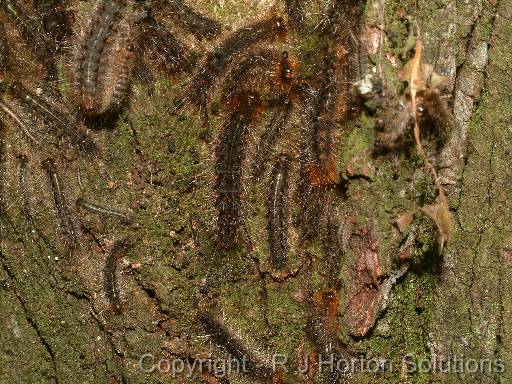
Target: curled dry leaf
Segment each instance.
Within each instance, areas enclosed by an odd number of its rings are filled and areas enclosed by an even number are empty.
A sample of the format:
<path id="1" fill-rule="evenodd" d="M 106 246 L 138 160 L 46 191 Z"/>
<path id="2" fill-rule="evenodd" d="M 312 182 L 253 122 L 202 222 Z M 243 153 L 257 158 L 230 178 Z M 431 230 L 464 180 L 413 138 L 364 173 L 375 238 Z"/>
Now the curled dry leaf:
<path id="1" fill-rule="evenodd" d="M 449 239 L 451 233 L 452 227 L 451 215 L 449 211 L 447 200 L 442 187 L 439 185 L 439 194 L 437 204 L 422 206 L 421 211 L 423 212 L 434 220 L 437 226 L 439 233 L 438 244 L 439 242 L 439 254 L 441 254 Z"/>

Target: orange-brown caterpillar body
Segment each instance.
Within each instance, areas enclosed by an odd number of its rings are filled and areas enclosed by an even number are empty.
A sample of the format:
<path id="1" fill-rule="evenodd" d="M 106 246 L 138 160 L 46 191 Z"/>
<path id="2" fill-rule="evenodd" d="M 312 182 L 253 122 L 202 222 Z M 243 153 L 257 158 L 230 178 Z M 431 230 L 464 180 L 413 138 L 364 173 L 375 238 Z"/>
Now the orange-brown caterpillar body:
<path id="1" fill-rule="evenodd" d="M 266 81 L 266 75 L 273 75 L 273 73 L 267 71 L 277 65 L 279 56 L 275 51 L 268 49 L 259 49 L 245 56 L 237 63 L 235 68 L 229 73 L 223 85 L 221 100 L 229 103 L 239 92 L 241 88 L 248 88 L 250 85 L 256 87 L 261 86 L 262 80 Z"/>
<path id="2" fill-rule="evenodd" d="M 324 65 L 321 83 L 315 102 L 313 113 L 311 117 L 309 130 L 310 138 L 309 137 L 310 146 L 309 150 L 310 162 L 306 167 L 310 182 L 314 187 L 321 188 L 332 186 L 337 180 L 336 157 L 336 146 L 339 133 L 338 118 L 344 114 L 344 100 L 342 71 L 343 63 L 346 53 L 343 48 L 334 47 L 330 49 L 324 60 Z"/>
<path id="3" fill-rule="evenodd" d="M 353 357 L 350 353 L 346 345 L 338 338 L 339 324 L 339 295 L 337 291 L 331 288 L 327 288 L 317 292 L 311 296 L 309 305 L 310 315 L 305 333 L 315 346 L 319 356 L 324 361 L 333 361 L 333 369 L 329 368 L 321 370 L 323 375 L 329 383 L 344 384 L 349 384 L 350 367 L 349 362 Z"/>
<path id="4" fill-rule="evenodd" d="M 170 74 L 174 74 L 183 70 L 188 70 L 187 65 L 189 62 L 189 51 L 172 33 L 172 32 L 161 23 L 150 16 L 141 21 L 141 29 L 139 43 L 140 49 L 146 58 L 147 57 L 161 70 Z"/>
<path id="5" fill-rule="evenodd" d="M 253 23 L 236 31 L 206 56 L 204 63 L 200 65 L 188 88 L 186 97 L 179 104 L 190 102 L 199 108 L 204 118 L 206 117 L 206 107 L 211 89 L 226 70 L 237 54 L 252 47 L 263 40 L 273 40 L 282 36 L 286 33 L 286 27 L 282 18 L 278 16 L 273 16 L 267 19 Z"/>

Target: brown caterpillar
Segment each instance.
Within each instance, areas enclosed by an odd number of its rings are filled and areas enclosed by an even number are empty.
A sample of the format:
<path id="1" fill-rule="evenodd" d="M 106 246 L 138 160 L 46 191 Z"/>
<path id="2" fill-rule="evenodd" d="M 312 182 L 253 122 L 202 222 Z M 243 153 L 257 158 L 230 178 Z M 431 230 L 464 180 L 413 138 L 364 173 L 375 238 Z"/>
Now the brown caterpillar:
<path id="1" fill-rule="evenodd" d="M 218 46 L 208 53 L 204 62 L 197 70 L 188 88 L 186 97 L 178 102 L 178 108 L 187 102 L 192 102 L 200 111 L 204 119 L 207 119 L 206 107 L 211 89 L 212 89 L 221 75 L 225 72 L 227 67 L 239 53 L 250 48 L 263 40 L 273 40 L 286 34 L 286 27 L 282 18 L 278 16 L 272 16 L 269 18 L 246 26 L 234 32 L 231 36 L 227 38 Z"/>
<path id="2" fill-rule="evenodd" d="M 66 137 L 72 145 L 84 154 L 94 156 L 100 151 L 92 138 L 81 128 L 64 112 L 60 110 L 54 105 L 41 96 L 36 95 L 26 90 L 19 83 L 14 83 L 10 88 L 14 96 L 20 101 L 41 116 L 42 116 L 51 129 L 48 131 L 58 138 Z"/>
<path id="3" fill-rule="evenodd" d="M 103 285 L 104 291 L 114 313 L 119 314 L 122 310 L 122 303 L 118 279 L 118 266 L 120 261 L 131 247 L 130 241 L 124 239 L 115 241 L 115 242 L 111 250 L 107 256 L 105 262 L 103 269 Z"/>
<path id="4" fill-rule="evenodd" d="M 54 160 L 50 158 L 42 161 L 42 166 L 46 173 L 50 183 L 54 205 L 56 209 L 61 227 L 66 239 L 67 245 L 75 249 L 78 245 L 78 239 L 70 213 L 60 178 L 58 174 Z"/>
<path id="5" fill-rule="evenodd" d="M 244 158 L 246 137 L 250 126 L 257 116 L 261 100 L 259 95 L 250 91 L 244 91 L 232 102 L 236 104 L 233 111 L 224 124 L 216 149 L 215 182 L 215 189 L 217 193 L 216 206 L 218 213 L 217 225 L 218 233 L 218 243 L 221 248 L 230 249 L 235 245 L 240 219 L 242 162 Z"/>
<path id="6" fill-rule="evenodd" d="M 339 296 L 337 291 L 331 288 L 326 288 L 310 296 L 309 301 L 309 315 L 308 324 L 306 328 L 306 334 L 311 341 L 315 346 L 318 354 L 323 361 L 328 361 L 332 359 L 333 363 L 332 369 L 326 366 L 322 371 L 323 375 L 329 383 L 342 384 L 348 384 L 350 381 L 350 368 L 349 363 L 353 357 L 348 349 L 347 345 L 338 338 L 339 326 Z"/>
<path id="7" fill-rule="evenodd" d="M 308 116 L 301 143 L 301 149 L 302 155 L 300 173 L 299 197 L 302 205 L 302 217 L 303 235 L 305 239 L 310 239 L 318 233 L 320 222 L 325 206 L 323 202 L 326 190 L 333 187 L 338 182 L 336 148 L 339 132 L 338 119 L 345 115 L 346 104 L 342 74 L 342 67 L 347 52 L 335 42 L 328 50 L 324 60 L 319 89 L 315 90 L 310 87 L 306 92 L 309 97 L 307 101 Z"/>
<path id="8" fill-rule="evenodd" d="M 317 94 L 314 98 L 314 106 L 309 125 L 308 140 L 311 144 L 308 150 L 310 159 L 310 163 L 305 168 L 310 182 L 314 188 L 323 188 L 332 187 L 337 181 L 336 156 L 336 146 L 339 133 L 338 122 L 347 118 L 349 109 L 346 85 L 354 76 L 352 68 L 358 56 L 357 48 L 353 42 L 350 31 L 357 29 L 358 13 L 358 3 L 354 0 L 336 0 L 329 5 L 325 16 L 322 34 L 331 40 L 325 54 L 319 88 Z"/>
<path id="9" fill-rule="evenodd" d="M 22 207 L 22 211 L 26 221 L 30 227 L 32 220 L 30 201 L 27 184 L 27 171 L 28 157 L 25 155 L 17 155 L 18 165 L 17 175 L 18 183 L 18 187 L 19 193 L 21 197 Z"/>
<path id="10" fill-rule="evenodd" d="M 314 187 L 321 188 L 332 186 L 337 181 L 336 166 L 336 158 L 335 156 L 338 133 L 337 119 L 344 113 L 344 99 L 342 77 L 342 66 L 347 52 L 341 47 L 336 46 L 329 49 L 328 53 L 324 60 L 324 64 L 321 85 L 316 98 L 312 116 L 309 125 L 310 162 L 307 166 L 306 172 L 308 173 L 310 182 Z"/>
<path id="11" fill-rule="evenodd" d="M 218 346 L 224 349 L 230 356 L 239 361 L 245 361 L 245 365 L 246 373 L 260 380 L 268 380 L 274 375 L 272 364 L 250 345 L 238 334 L 225 323 L 207 312 L 201 312 L 196 316 L 199 322 L 210 336 L 213 342 Z"/>
<path id="12" fill-rule="evenodd" d="M 175 38 L 171 31 L 162 24 L 151 17 L 147 17 L 141 21 L 141 29 L 139 43 L 140 49 L 144 55 L 149 57 L 156 65 L 159 69 L 171 74 L 176 73 L 186 68 L 189 63 L 189 51 L 179 40 Z"/>
<path id="13" fill-rule="evenodd" d="M 273 113 L 265 127 L 262 135 L 259 141 L 255 157 L 253 161 L 252 170 L 252 174 L 255 179 L 259 180 L 263 174 L 272 152 L 288 123 L 293 110 L 293 103 L 288 100 L 284 102 L 284 106 L 277 108 Z"/>
<path id="14" fill-rule="evenodd" d="M 255 86 L 261 85 L 260 80 L 265 79 L 266 72 L 269 68 L 273 68 L 277 65 L 279 61 L 277 52 L 269 49 L 260 49 L 246 55 L 238 62 L 236 66 L 228 75 L 224 82 L 222 93 L 221 100 L 228 102 L 236 96 L 242 86 L 243 87 L 247 88 L 249 83 L 259 82 Z M 271 71 L 269 74 L 274 75 Z"/>
<path id="15" fill-rule="evenodd" d="M 359 6 L 359 0 L 334 0 L 329 3 L 323 19 L 321 31 L 324 36 L 329 36 L 341 40 L 347 45 L 349 40 L 351 31 L 355 30 L 360 17 Z"/>
<path id="16" fill-rule="evenodd" d="M 104 94 L 104 99 L 105 111 L 115 112 L 119 110 L 129 91 L 131 76 L 132 66 L 134 62 L 134 48 L 132 44 L 125 41 L 122 44 L 123 46 L 118 53 L 113 63 L 113 68 L 117 68 L 117 73 L 111 73 L 109 77 L 104 77 L 104 92 L 109 89 L 109 83 L 111 83 L 110 88 L 112 89 L 112 93 L 110 96 L 106 91 Z"/>
<path id="17" fill-rule="evenodd" d="M 175 21 L 185 29 L 199 39 L 204 39 L 202 38 L 210 39 L 215 37 L 221 32 L 221 24 L 205 16 L 200 14 L 182 1 L 183 0 L 172 0 L 167 2 L 165 6 L 170 12 Z"/>
<path id="18" fill-rule="evenodd" d="M 288 24 L 293 31 L 301 31 L 304 26 L 304 0 L 285 0 L 285 8 L 287 13 L 288 19 Z"/>
<path id="19" fill-rule="evenodd" d="M 76 52 L 75 59 L 76 74 L 75 89 L 81 107 L 87 115 L 98 115 L 106 113 L 109 109 L 116 110 L 124 96 L 130 74 L 130 62 L 133 58 L 133 46 L 129 43 L 127 34 L 112 31 L 114 27 L 120 28 L 119 23 L 120 15 L 125 6 L 124 1 L 118 0 L 102 1 L 97 8 L 95 16 L 84 34 L 80 49 Z"/>
<path id="20" fill-rule="evenodd" d="M 288 232 L 286 220 L 287 212 L 287 203 L 286 198 L 288 187 L 288 177 L 290 165 L 290 159 L 286 154 L 281 154 L 275 162 L 273 167 L 270 186 L 268 194 L 267 205 L 267 218 L 268 242 L 270 257 L 270 261 L 273 267 L 277 269 L 283 269 L 287 263 L 288 239 Z"/>

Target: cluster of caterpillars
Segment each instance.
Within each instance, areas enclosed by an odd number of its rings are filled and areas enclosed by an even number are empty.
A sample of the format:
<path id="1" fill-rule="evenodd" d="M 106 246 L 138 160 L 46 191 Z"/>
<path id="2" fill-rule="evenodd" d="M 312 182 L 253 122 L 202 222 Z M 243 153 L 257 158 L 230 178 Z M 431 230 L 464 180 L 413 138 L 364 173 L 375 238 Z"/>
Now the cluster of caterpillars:
<path id="1" fill-rule="evenodd" d="M 133 76 L 149 72 L 149 82 L 156 71 L 172 75 L 188 69 L 190 52 L 185 44 L 161 21 L 166 14 L 178 25 L 199 39 L 212 39 L 221 32 L 221 25 L 196 11 L 182 1 L 164 2 L 156 1 L 149 6 L 136 1 L 114 0 L 98 0 L 82 6 L 81 18 L 70 10 L 70 4 L 64 0 L 50 0 L 31 4 L 27 1 L 7 0 L 0 3 L 0 161 L 0 204 L 2 219 L 8 215 L 5 187 L 9 182 L 6 164 L 12 162 L 16 169 L 17 201 L 29 231 L 44 236 L 50 229 L 39 230 L 40 221 L 35 203 L 43 194 L 53 209 L 66 254 L 80 255 L 87 229 L 80 217 L 84 213 L 114 218 L 128 225 L 133 217 L 129 210 L 116 208 L 90 197 L 83 189 L 78 173 L 78 187 L 69 185 L 70 177 L 66 173 L 76 159 L 85 158 L 91 163 L 103 158 L 103 151 L 91 128 L 110 126 L 111 119 L 115 120 L 127 103 Z M 105 265 L 101 274 L 106 298 L 117 313 L 121 307 L 120 288 L 117 278 L 119 261 L 127 249 L 124 242 L 116 241 L 110 251 L 105 251 Z M 45 180 L 46 189 L 40 189 L 40 173 Z M 60 86 L 64 79 L 71 85 L 67 88 Z M 71 196 L 74 190 L 80 190 L 79 196 Z M 25 69 L 29 67 L 31 76 L 27 78 Z"/>
<path id="2" fill-rule="evenodd" d="M 304 23 L 301 1 L 288 1 L 285 7 L 288 13 L 287 22 L 283 17 L 273 14 L 233 32 L 208 53 L 195 71 L 185 93 L 176 100 L 178 109 L 190 103 L 197 108 L 205 125 L 209 122 L 209 102 L 216 97 L 215 86 L 221 84 L 218 103 L 224 107 L 227 117 L 217 137 L 215 151 L 214 183 L 217 215 L 216 227 L 218 247 L 222 249 L 234 249 L 240 244 L 240 230 L 244 223 L 244 182 L 251 178 L 255 183 L 267 182 L 267 224 L 269 261 L 276 270 L 285 269 L 289 244 L 288 227 L 290 222 L 288 205 L 294 200 L 302 207 L 299 232 L 301 241 L 308 241 L 316 236 L 326 209 L 326 192 L 337 189 L 339 182 L 337 164 L 338 139 L 344 123 L 355 108 L 351 105 L 350 84 L 357 79 L 358 48 L 351 31 L 357 30 L 358 2 L 338 1 L 326 10 L 321 28 L 316 32 L 321 42 L 317 63 L 312 64 L 317 71 L 315 75 L 300 77 L 300 59 L 292 52 L 268 48 L 269 42 L 283 44 L 291 33 L 301 33 Z M 287 135 L 293 119 L 301 119 L 300 135 Z M 263 128 L 255 149 L 247 147 L 261 127 Z"/>
<path id="3" fill-rule="evenodd" d="M 328 232 L 333 223 L 325 214 L 338 187 L 337 152 L 340 132 L 352 109 L 349 84 L 357 78 L 357 46 L 352 33 L 358 28 L 359 6 L 356 0 L 334 0 L 327 8 L 318 27 L 314 29 L 305 17 L 303 0 L 286 0 L 283 5 L 287 15 L 280 15 L 275 11 L 220 38 L 198 62 L 183 93 L 175 100 L 176 108 L 192 107 L 197 110 L 205 127 L 210 127 L 210 102 L 218 96 L 225 120 L 217 130 L 214 148 L 213 189 L 216 214 L 216 242 L 219 254 L 239 246 L 241 229 L 244 225 L 244 184 L 249 179 L 264 186 L 268 259 L 271 268 L 281 271 L 288 269 L 288 257 L 290 250 L 290 208 L 294 202 L 302 208 L 297 228 L 301 243 L 315 238 L 323 228 Z M 148 9 L 136 1 L 118 0 L 99 1 L 87 15 L 87 23 L 77 26 L 75 35 L 57 34 L 57 24 L 71 31 L 71 19 L 64 6 L 39 14 L 37 10 L 7 0 L 2 7 L 8 21 L 19 20 L 19 34 L 45 68 L 43 92 L 8 75 L 14 71 L 9 52 L 9 39 L 0 23 L 0 74 L 6 79 L 0 104 L 1 115 L 29 145 L 42 151 L 48 145 L 57 150 L 55 157 L 45 156 L 40 165 L 47 177 L 50 194 L 60 228 L 70 249 L 80 248 L 79 227 L 59 165 L 77 156 L 102 157 L 101 149 L 88 128 L 89 122 L 117 116 L 128 105 L 131 81 L 136 74 L 149 73 L 142 81 L 150 81 L 153 69 L 171 76 L 193 65 L 189 48 L 165 26 L 162 17 L 168 17 L 198 40 L 218 38 L 224 30 L 221 24 L 199 13 L 182 1 L 154 1 Z M 319 350 L 330 344 L 340 355 L 346 353 L 345 348 L 336 338 L 336 285 L 329 284 L 322 292 L 310 294 L 311 330 L 309 337 Z M 113 309 L 118 312 L 122 306 L 118 275 L 119 262 L 129 247 L 125 241 L 116 241 L 108 254 L 102 271 L 104 292 Z M 251 350 L 229 332 L 225 324 L 209 314 L 200 314 L 197 321 L 231 354 L 251 355 Z M 290 46 L 289 34 L 301 35 L 315 33 L 320 43 L 310 55 L 317 58 L 311 74 L 301 75 L 301 57 Z M 28 185 L 31 162 L 27 155 L 19 154 L 18 158 L 18 180 L 23 212 L 28 223 L 34 222 Z M 129 222 L 130 214 L 79 196 L 76 200 L 77 208 Z M 64 61 L 73 90 L 66 105 L 56 85 L 56 62 Z M 253 355 L 253 371 L 258 380 L 265 380 L 272 375 L 267 364 Z M 4 156 L 6 135 L 2 129 L 0 156 Z M 74 47 L 70 52 L 55 47 L 63 47 L 67 44 Z M 257 140 L 250 140 L 251 135 L 262 130 Z M 4 186 L 4 173 L 0 171 L 0 188 Z M 248 147 L 254 141 L 257 149 Z M 298 129 L 299 135 L 288 134 Z M 329 240 L 329 233 L 321 238 Z"/>
<path id="4" fill-rule="evenodd" d="M 327 9 L 320 28 L 316 31 L 321 41 L 315 74 L 303 78 L 300 74 L 300 58 L 295 56 L 293 51 L 269 49 L 268 44 L 272 37 L 277 36 L 284 42 L 291 33 L 303 33 L 306 23 L 301 1 L 286 1 L 287 21 L 275 15 L 234 32 L 209 53 L 196 70 L 184 95 L 179 99 L 178 107 L 191 103 L 197 108 L 204 123 L 209 124 L 208 103 L 215 98 L 215 85 L 221 84 L 219 104 L 224 106 L 226 118 L 219 130 L 215 144 L 214 187 L 216 195 L 215 206 L 217 214 L 216 230 L 218 249 L 222 251 L 233 249 L 240 245 L 244 223 L 245 183 L 254 182 L 258 188 L 266 188 L 265 201 L 268 265 L 277 272 L 289 271 L 288 258 L 291 247 L 290 230 L 298 230 L 301 244 L 319 237 L 324 244 L 329 280 L 321 289 L 308 291 L 307 307 L 309 318 L 307 336 L 318 353 L 331 353 L 340 361 L 351 357 L 350 351 L 339 338 L 339 277 L 342 252 L 338 235 L 344 224 L 341 218 L 328 211 L 337 205 L 342 189 L 337 167 L 338 139 L 345 123 L 357 109 L 350 92 L 351 84 L 359 78 L 358 45 L 353 32 L 357 30 L 360 11 L 357 1 L 334 1 Z M 229 330 L 229 325 L 209 314 L 201 313 L 198 319 L 214 342 L 230 354 L 254 355 L 241 338 Z M 281 382 L 282 378 L 276 372 L 266 373 L 264 364 L 255 357 L 251 361 L 260 368 L 252 370 L 259 382 Z M 335 383 L 345 383 L 349 378 L 342 372 L 326 373 L 326 380 Z M 292 225 L 290 208 L 295 205 L 301 206 L 300 220 Z M 293 119 L 301 121 L 299 129 L 293 123 Z M 255 131 L 259 136 L 256 140 L 252 139 Z M 250 148 L 250 143 L 256 143 L 256 148 Z M 292 129 L 301 133 L 294 136 Z"/>

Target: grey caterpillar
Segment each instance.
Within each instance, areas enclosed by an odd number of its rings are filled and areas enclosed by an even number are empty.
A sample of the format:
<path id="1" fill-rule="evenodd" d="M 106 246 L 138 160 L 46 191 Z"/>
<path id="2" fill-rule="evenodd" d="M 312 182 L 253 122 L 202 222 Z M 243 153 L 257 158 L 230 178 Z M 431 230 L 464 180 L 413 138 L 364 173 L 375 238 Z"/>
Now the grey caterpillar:
<path id="1" fill-rule="evenodd" d="M 281 154 L 277 159 L 274 164 L 272 171 L 270 186 L 268 194 L 267 207 L 267 218 L 268 242 L 270 257 L 270 261 L 273 267 L 277 269 L 281 269 L 285 267 L 287 263 L 288 235 L 286 222 L 287 206 L 286 198 L 288 186 L 288 179 L 290 164 L 290 160 L 287 155 Z"/>
<path id="2" fill-rule="evenodd" d="M 13 111 L 13 109 L 2 100 L 0 100 L 0 110 L 3 114 L 7 115 L 9 119 L 13 121 L 23 134 L 31 143 L 35 144 L 39 144 L 39 141 L 35 138 L 34 134 L 27 125 L 26 121 L 23 120 L 18 114 Z"/>
<path id="3" fill-rule="evenodd" d="M 93 156 L 97 154 L 99 150 L 96 144 L 88 134 L 72 120 L 72 118 L 41 96 L 36 95 L 23 88 L 20 84 L 14 83 L 10 88 L 15 97 L 24 104 L 43 118 L 51 129 L 49 132 L 58 138 L 64 137 L 68 139 L 71 145 L 79 150 L 83 154 Z"/>
<path id="4" fill-rule="evenodd" d="M 112 47 L 112 42 L 107 42 L 113 33 L 113 29 L 120 17 L 120 14 L 125 5 L 124 1 L 114 0 L 101 2 L 97 8 L 95 16 L 84 34 L 83 40 L 76 55 L 76 80 L 75 85 L 81 107 L 88 113 L 93 114 L 103 113 L 105 108 L 102 103 L 101 96 L 102 87 L 101 80 L 107 70 L 108 72 L 109 60 L 105 56 L 109 54 Z"/>
<path id="5" fill-rule="evenodd" d="M 58 174 L 54 160 L 50 158 L 42 161 L 42 166 L 46 173 L 50 183 L 54 205 L 55 206 L 62 230 L 65 236 L 67 245 L 75 249 L 78 245 L 78 239 L 69 210 L 68 205 L 60 178 Z"/>
<path id="6" fill-rule="evenodd" d="M 245 367 L 250 375 L 258 379 L 269 380 L 274 373 L 270 362 L 266 359 L 256 350 L 254 350 L 252 343 L 248 343 L 227 324 L 223 321 L 218 319 L 207 312 L 200 312 L 198 315 L 198 321 L 209 335 L 214 343 L 222 348 L 232 357 L 240 361 L 245 361 Z"/>
<path id="7" fill-rule="evenodd" d="M 190 65 L 189 59 L 190 53 L 187 47 L 182 44 L 165 25 L 150 17 L 141 20 L 140 47 L 142 53 L 158 66 L 162 70 L 170 74 L 174 74 L 179 72 L 184 69 L 188 71 L 187 64 Z"/>
<path id="8" fill-rule="evenodd" d="M 99 204 L 90 200 L 87 200 L 81 197 L 76 200 L 76 205 L 85 209 L 103 216 L 109 216 L 117 218 L 122 222 L 127 224 L 132 221 L 131 217 L 130 212 L 124 211 Z"/>
<path id="9" fill-rule="evenodd" d="M 265 171 L 265 166 L 268 164 L 269 158 L 275 146 L 282 134 L 286 126 L 290 119 L 293 108 L 293 104 L 290 102 L 285 102 L 285 105 L 276 109 L 273 113 L 265 127 L 258 144 L 258 149 L 253 161 L 252 172 L 253 177 L 257 180 L 259 180 Z"/>

